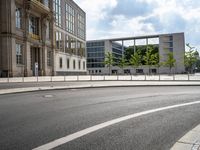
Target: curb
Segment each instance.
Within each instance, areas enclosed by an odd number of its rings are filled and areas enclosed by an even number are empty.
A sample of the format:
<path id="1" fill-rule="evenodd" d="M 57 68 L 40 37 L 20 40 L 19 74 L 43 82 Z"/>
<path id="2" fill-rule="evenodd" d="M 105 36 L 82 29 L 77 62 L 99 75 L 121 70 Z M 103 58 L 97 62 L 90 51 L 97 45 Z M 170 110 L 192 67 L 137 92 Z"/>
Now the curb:
<path id="1" fill-rule="evenodd" d="M 180 139 L 176 142 L 170 150 L 200 150 L 200 124 L 194 128 L 187 133 Z"/>
<path id="2" fill-rule="evenodd" d="M 18 88 L 4 89 L 0 90 L 0 95 L 8 94 L 23 93 L 29 92 L 44 91 L 59 90 L 76 89 L 93 88 L 103 88 L 120 87 L 147 87 L 164 86 L 200 86 L 200 83 L 196 84 L 175 83 L 173 84 L 161 84 L 155 83 L 157 84 L 126 84 L 122 85 L 118 84 L 102 85 L 101 84 L 95 85 L 91 84 L 87 85 L 83 85 L 67 86 L 54 86 L 38 87 L 32 87 Z"/>

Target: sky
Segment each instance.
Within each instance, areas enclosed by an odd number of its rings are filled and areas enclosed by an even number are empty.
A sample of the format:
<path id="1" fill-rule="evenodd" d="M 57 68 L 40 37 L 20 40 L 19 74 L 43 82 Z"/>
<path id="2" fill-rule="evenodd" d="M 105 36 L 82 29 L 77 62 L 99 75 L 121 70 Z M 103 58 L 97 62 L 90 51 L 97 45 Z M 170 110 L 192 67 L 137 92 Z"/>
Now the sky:
<path id="1" fill-rule="evenodd" d="M 86 32 L 87 40 L 103 39 L 108 38 L 114 38 L 134 36 L 147 35 L 167 33 L 181 32 L 185 32 L 185 42 L 195 47 L 200 53 L 200 0 L 74 0 L 86 13 L 87 18 L 86 23 L 87 21 Z"/>

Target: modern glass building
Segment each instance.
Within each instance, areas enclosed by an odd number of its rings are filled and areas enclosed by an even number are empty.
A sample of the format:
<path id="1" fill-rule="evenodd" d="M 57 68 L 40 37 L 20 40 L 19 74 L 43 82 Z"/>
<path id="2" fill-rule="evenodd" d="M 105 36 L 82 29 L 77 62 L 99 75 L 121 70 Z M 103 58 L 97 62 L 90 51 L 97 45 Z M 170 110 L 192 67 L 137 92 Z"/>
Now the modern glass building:
<path id="1" fill-rule="evenodd" d="M 86 45 L 86 36 L 85 32 L 86 26 L 85 12 L 72 0 L 1 0 L 0 3 L 0 77 L 11 76 L 33 76 L 38 75 L 42 76 L 51 75 L 86 74 L 85 43 Z"/>
<path id="2" fill-rule="evenodd" d="M 103 74 L 105 73 L 103 69 L 105 68 L 105 63 L 104 65 L 105 58 L 105 54 L 109 51 L 111 52 L 114 58 L 114 61 L 117 62 L 120 60 L 123 54 L 122 45 L 116 42 L 112 42 L 107 40 L 101 40 L 97 41 L 88 41 L 87 44 L 87 68 L 89 68 L 91 69 L 88 69 L 90 75 L 91 74 Z M 113 72 L 115 71 L 114 69 Z M 108 47 L 109 45 L 109 49 Z M 110 49 L 111 47 L 111 51 Z M 114 65 L 116 65 L 115 63 Z"/>
<path id="3" fill-rule="evenodd" d="M 185 72 L 184 62 L 185 46 L 185 42 L 184 33 L 170 33 L 168 34 L 151 35 L 145 36 L 131 37 L 123 38 L 119 38 L 100 40 L 87 41 L 87 66 L 89 74 L 109 74 L 109 70 L 104 63 L 105 59 L 105 55 L 107 52 L 111 52 L 113 54 L 114 58 L 114 62 L 117 62 L 122 58 L 126 49 L 131 48 L 135 53 L 139 48 L 140 50 L 142 55 L 144 56 L 148 46 L 150 46 L 150 45 L 154 47 L 156 51 L 158 51 L 160 58 L 160 63 L 166 61 L 168 52 L 172 52 L 174 57 L 174 59 L 176 59 L 175 67 L 173 68 L 173 72 L 176 73 L 181 73 Z M 112 66 L 111 73 L 114 74 L 133 74 L 137 73 L 142 74 L 146 73 L 145 74 L 149 72 L 149 67 L 145 65 L 144 64 L 137 68 L 138 69 L 132 69 L 134 68 L 130 66 L 126 66 L 123 70 L 117 66 L 117 63 L 116 63 Z M 158 71 L 158 68 L 155 66 L 151 66 L 151 72 L 156 74 L 159 70 L 159 73 L 169 73 L 170 71 L 168 67 L 161 66 Z M 154 41 L 153 43 L 151 42 Z"/>

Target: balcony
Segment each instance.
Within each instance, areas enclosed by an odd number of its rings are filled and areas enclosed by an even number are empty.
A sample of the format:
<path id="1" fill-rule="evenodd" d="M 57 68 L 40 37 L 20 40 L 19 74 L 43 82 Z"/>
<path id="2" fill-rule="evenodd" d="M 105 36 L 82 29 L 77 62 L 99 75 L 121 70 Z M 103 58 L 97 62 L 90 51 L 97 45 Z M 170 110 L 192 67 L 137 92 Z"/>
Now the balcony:
<path id="1" fill-rule="evenodd" d="M 44 14 L 49 14 L 50 12 L 50 11 L 49 7 L 44 4 L 39 0 L 29 0 L 29 2 L 32 7 L 30 8 L 37 10 L 37 12 L 40 12 Z"/>
<path id="2" fill-rule="evenodd" d="M 40 40 L 40 36 L 32 33 L 29 33 L 30 37 L 35 40 Z"/>

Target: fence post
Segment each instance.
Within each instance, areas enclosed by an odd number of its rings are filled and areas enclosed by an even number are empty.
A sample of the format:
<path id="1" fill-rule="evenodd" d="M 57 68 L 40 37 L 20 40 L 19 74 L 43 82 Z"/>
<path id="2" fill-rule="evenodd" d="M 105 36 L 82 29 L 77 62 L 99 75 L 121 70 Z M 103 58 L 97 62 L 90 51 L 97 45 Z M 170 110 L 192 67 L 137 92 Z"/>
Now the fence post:
<path id="1" fill-rule="evenodd" d="M 190 79 L 189 73 L 188 72 L 188 82 Z"/>

